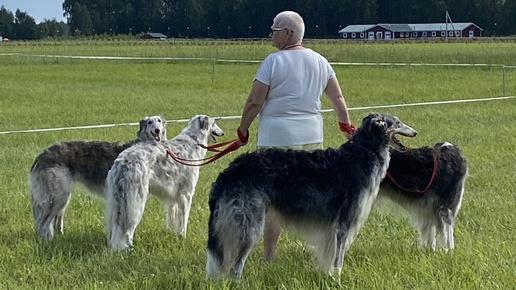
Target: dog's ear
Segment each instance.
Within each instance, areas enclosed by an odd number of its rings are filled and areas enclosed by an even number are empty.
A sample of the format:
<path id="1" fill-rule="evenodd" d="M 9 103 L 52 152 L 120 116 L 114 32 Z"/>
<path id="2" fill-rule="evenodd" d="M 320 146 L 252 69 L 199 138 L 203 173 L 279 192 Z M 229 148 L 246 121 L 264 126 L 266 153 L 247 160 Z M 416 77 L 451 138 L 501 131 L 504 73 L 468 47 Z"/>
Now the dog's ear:
<path id="1" fill-rule="evenodd" d="M 160 118 L 164 125 L 168 124 L 167 123 L 166 119 L 163 115 L 159 115 Z"/>
<path id="2" fill-rule="evenodd" d="M 162 137 L 163 140 L 167 140 L 167 122 L 166 118 L 162 115 L 160 115 L 160 119 L 161 119 L 163 124 Z"/>
<path id="3" fill-rule="evenodd" d="M 199 127 L 204 130 L 208 130 L 209 128 L 209 117 L 207 116 L 200 116 L 199 121 Z"/>
<path id="4" fill-rule="evenodd" d="M 139 121 L 139 129 L 137 133 L 137 136 L 139 139 L 140 135 L 144 129 L 145 126 L 147 121 L 149 118 L 147 115 L 145 118 Z"/>

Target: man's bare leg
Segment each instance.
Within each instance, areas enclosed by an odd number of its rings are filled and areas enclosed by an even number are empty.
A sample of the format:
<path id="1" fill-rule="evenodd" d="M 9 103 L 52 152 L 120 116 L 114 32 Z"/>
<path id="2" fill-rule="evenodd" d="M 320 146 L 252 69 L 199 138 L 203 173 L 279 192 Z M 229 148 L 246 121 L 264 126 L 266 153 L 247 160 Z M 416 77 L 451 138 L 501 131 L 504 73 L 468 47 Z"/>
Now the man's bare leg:
<path id="1" fill-rule="evenodd" d="M 275 255 L 277 244 L 281 230 L 281 226 L 279 221 L 277 215 L 271 211 L 267 211 L 265 219 L 264 234 L 264 260 L 268 262 L 272 261 Z"/>

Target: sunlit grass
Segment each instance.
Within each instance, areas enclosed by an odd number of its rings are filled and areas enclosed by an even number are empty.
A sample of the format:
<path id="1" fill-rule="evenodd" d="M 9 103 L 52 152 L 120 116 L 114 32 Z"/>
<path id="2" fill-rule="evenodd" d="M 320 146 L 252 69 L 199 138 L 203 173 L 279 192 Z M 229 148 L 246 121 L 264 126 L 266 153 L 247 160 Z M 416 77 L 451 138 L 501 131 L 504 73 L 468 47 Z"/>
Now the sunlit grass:
<path id="1" fill-rule="evenodd" d="M 374 211 L 345 257 L 341 278 L 331 278 L 315 270 L 311 251 L 294 233 L 282 234 L 276 262 L 268 265 L 261 260 L 263 251 L 261 243 L 251 254 L 240 282 L 226 280 L 215 282 L 205 279 L 205 269 L 209 189 L 216 176 L 239 152 L 236 152 L 202 168 L 192 208 L 187 238 L 183 241 L 164 228 L 164 211 L 158 199 L 149 199 L 143 219 L 136 232 L 134 251 L 112 254 L 106 247 L 103 201 L 90 196 L 80 185 L 75 190 L 65 218 L 65 234 L 46 244 L 35 237 L 27 181 L 28 172 L 35 156 L 52 143 L 63 140 L 127 140 L 135 137 L 137 128 L 133 126 L 0 135 L 0 228 L 0 287 L 5 289 L 268 289 L 511 289 L 516 282 L 515 232 L 516 206 L 514 202 L 514 161 L 516 157 L 516 99 L 492 101 L 373 109 L 395 115 L 419 131 L 417 138 L 403 140 L 410 146 L 430 145 L 436 142 L 449 141 L 459 145 L 468 159 L 470 168 L 463 205 L 456 222 L 456 249 L 450 253 L 434 252 L 417 247 L 417 233 L 407 222 L 403 214 L 382 208 Z M 23 56 L 0 57 L 0 131 L 101 124 L 135 122 L 145 115 L 164 114 L 169 120 L 184 119 L 200 113 L 216 116 L 231 116 L 240 114 L 258 64 L 214 64 L 210 61 L 164 61 L 74 60 Z M 496 67 L 375 67 L 335 66 L 350 108 L 352 120 L 357 124 L 371 109 L 355 110 L 360 107 L 493 97 L 502 95 L 501 70 Z M 24 45 L 0 46 L 0 54 L 9 51 L 29 54 L 154 55 L 173 55 L 175 46 L 168 44 L 136 45 L 90 44 L 86 45 Z M 433 44 L 362 45 L 311 44 L 340 61 L 402 61 L 421 62 L 422 48 Z M 223 58 L 261 59 L 269 49 L 268 45 L 240 45 L 184 45 L 181 53 L 212 57 L 214 47 Z M 490 47 L 490 43 L 466 43 L 462 47 L 448 46 L 445 55 L 453 55 L 462 49 L 470 54 L 470 63 L 487 63 L 485 47 L 489 45 L 492 63 L 516 63 L 515 53 Z M 333 113 L 325 113 L 325 146 L 339 146 L 344 140 Z M 224 140 L 232 139 L 239 120 L 220 120 L 219 125 L 228 133 Z M 508 71 L 507 86 L 509 95 L 516 94 L 515 71 Z M 171 122 L 168 127 L 169 138 L 179 133 L 185 123 Z M 251 141 L 241 152 L 254 149 L 256 128 L 253 124 Z M 393 49 L 391 57 L 382 60 L 379 56 L 382 49 Z M 441 52 L 430 50 L 430 59 L 437 59 Z M 323 107 L 330 108 L 326 99 Z"/>

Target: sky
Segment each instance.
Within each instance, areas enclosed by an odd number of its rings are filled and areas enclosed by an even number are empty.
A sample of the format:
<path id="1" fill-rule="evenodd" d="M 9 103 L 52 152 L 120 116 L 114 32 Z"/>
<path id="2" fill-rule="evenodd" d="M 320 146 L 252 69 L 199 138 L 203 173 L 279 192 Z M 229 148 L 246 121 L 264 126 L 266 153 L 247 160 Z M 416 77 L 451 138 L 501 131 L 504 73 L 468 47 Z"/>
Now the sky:
<path id="1" fill-rule="evenodd" d="M 52 19 L 54 18 L 58 21 L 62 21 L 66 22 L 66 18 L 63 17 L 63 12 L 62 5 L 64 1 L 62 0 L 0 0 L 0 7 L 3 6 L 7 9 L 11 11 L 14 15 L 17 9 L 19 9 L 23 12 L 27 12 L 29 15 L 35 19 L 36 23 L 40 23 L 45 19 Z"/>

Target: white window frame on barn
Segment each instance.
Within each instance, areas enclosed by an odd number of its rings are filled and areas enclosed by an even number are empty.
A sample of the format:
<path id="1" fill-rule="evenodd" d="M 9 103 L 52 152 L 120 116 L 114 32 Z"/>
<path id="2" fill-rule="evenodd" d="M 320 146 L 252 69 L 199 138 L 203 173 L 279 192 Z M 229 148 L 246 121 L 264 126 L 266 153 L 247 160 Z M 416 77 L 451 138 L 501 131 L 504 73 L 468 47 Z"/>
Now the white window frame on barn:
<path id="1" fill-rule="evenodd" d="M 363 32 L 361 33 L 360 34 L 360 38 L 365 38 L 365 33 Z"/>
<path id="2" fill-rule="evenodd" d="M 436 37 L 436 31 L 432 31 L 432 37 Z"/>
<path id="3" fill-rule="evenodd" d="M 470 30 L 469 33 L 469 37 L 474 37 L 474 30 Z"/>
<path id="4" fill-rule="evenodd" d="M 459 31 L 455 31 L 455 36 L 458 37 L 460 36 L 460 32 Z"/>
<path id="5" fill-rule="evenodd" d="M 356 38 L 356 33 L 352 33 L 352 38 Z"/>
<path id="6" fill-rule="evenodd" d="M 348 37 L 347 33 L 343 33 L 343 38 L 347 38 Z"/>
<path id="7" fill-rule="evenodd" d="M 370 40 L 374 40 L 374 32 L 373 31 L 369 31 L 368 34 L 368 39 Z"/>
<path id="8" fill-rule="evenodd" d="M 418 37 L 418 32 L 413 32 L 413 37 Z"/>
<path id="9" fill-rule="evenodd" d="M 448 31 L 448 36 L 453 36 L 453 31 Z"/>
<path id="10" fill-rule="evenodd" d="M 446 31 L 441 31 L 441 37 L 445 37 L 446 35 Z"/>
<path id="11" fill-rule="evenodd" d="M 391 31 L 385 31 L 385 37 L 384 35 L 385 39 L 391 39 Z"/>
<path id="12" fill-rule="evenodd" d="M 402 32 L 400 32 L 400 38 L 403 38 L 404 37 L 404 33 Z"/>
<path id="13" fill-rule="evenodd" d="M 427 32 L 426 31 L 422 33 L 423 38 L 424 37 L 427 37 Z"/>

